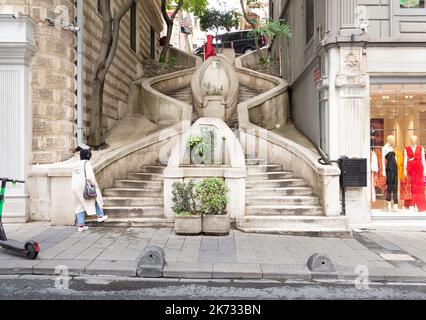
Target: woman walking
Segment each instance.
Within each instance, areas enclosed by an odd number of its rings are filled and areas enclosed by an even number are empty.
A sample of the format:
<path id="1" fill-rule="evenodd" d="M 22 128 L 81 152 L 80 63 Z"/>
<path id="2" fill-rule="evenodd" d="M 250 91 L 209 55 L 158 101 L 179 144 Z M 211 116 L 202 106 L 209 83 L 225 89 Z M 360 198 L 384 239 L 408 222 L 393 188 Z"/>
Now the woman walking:
<path id="1" fill-rule="evenodd" d="M 86 214 L 89 216 L 97 216 L 99 223 L 105 222 L 108 218 L 104 213 L 102 209 L 103 205 L 103 199 L 94 174 L 93 169 L 90 163 L 90 160 L 92 156 L 91 151 L 87 149 L 80 150 L 80 160 L 73 171 L 72 178 L 72 190 L 74 197 L 74 211 L 77 217 L 78 231 L 82 232 L 88 230 L 88 228 L 85 223 L 85 218 Z M 88 181 L 91 185 L 95 186 L 96 192 L 96 196 L 93 196 L 87 199 L 84 195 L 85 191 L 86 181 Z"/>

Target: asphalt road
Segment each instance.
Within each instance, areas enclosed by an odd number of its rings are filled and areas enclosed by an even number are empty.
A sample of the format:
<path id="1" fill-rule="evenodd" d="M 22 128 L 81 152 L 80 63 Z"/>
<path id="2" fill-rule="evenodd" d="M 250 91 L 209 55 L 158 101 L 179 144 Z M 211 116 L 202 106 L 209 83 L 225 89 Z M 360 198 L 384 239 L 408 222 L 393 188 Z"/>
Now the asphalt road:
<path id="1" fill-rule="evenodd" d="M 139 279 L 113 278 L 71 278 L 67 285 L 67 280 L 48 277 L 26 276 L 2 276 L 0 280 L 0 300 L 117 300 L 270 300 L 309 300 L 313 299 L 328 300 L 378 299 L 382 300 L 397 299 L 403 299 L 426 300 L 426 285 L 414 284 L 410 285 L 404 284 L 370 284 L 368 288 L 358 288 L 352 283 L 328 283 L 274 282 L 224 281 L 156 280 L 150 281 Z"/>

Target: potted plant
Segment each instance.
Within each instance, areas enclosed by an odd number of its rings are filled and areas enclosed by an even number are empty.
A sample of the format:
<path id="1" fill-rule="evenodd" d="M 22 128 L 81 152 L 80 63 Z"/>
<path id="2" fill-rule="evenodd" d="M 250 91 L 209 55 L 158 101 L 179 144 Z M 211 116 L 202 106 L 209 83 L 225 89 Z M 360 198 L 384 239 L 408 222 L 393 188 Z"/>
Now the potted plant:
<path id="1" fill-rule="evenodd" d="M 214 178 L 210 178 L 202 181 L 195 186 L 195 194 L 197 201 L 197 203 L 203 216 L 202 221 L 202 230 L 204 234 L 211 235 L 228 235 L 230 232 L 230 217 L 227 212 L 228 196 L 227 198 L 228 189 L 222 179 Z"/>
<path id="2" fill-rule="evenodd" d="M 172 209 L 176 216 L 175 223 L 175 232 L 180 235 L 197 235 L 201 234 L 202 230 L 202 219 L 201 214 L 197 213 L 194 194 L 194 182 L 190 181 L 189 183 L 183 183 L 177 182 L 173 184 L 172 197 Z"/>

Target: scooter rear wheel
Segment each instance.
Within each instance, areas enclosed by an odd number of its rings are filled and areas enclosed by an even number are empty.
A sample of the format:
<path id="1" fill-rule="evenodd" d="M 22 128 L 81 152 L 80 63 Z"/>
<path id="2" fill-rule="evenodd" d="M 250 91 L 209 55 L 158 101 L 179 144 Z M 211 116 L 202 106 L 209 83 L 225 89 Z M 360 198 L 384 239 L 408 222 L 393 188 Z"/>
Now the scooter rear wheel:
<path id="1" fill-rule="evenodd" d="M 37 258 L 38 254 L 34 245 L 30 243 L 28 243 L 25 248 L 26 248 L 26 256 L 28 259 L 35 260 Z"/>

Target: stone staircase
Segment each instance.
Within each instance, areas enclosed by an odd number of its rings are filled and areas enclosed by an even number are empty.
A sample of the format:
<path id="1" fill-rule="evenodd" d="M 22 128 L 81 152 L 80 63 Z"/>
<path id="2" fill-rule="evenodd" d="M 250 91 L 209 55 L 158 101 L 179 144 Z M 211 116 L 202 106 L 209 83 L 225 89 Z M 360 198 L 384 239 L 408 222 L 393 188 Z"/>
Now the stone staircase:
<path id="1" fill-rule="evenodd" d="M 257 90 L 251 89 L 245 86 L 240 85 L 239 98 L 239 103 L 244 102 L 262 93 L 262 92 Z M 235 132 L 239 127 L 238 118 L 238 110 L 236 109 L 233 114 L 230 120 L 228 122 L 227 120 L 227 124 L 231 129 L 231 130 Z"/>
<path id="2" fill-rule="evenodd" d="M 182 88 L 176 90 L 164 92 L 162 93 L 164 94 L 175 99 L 186 103 L 192 105 L 193 99 L 192 94 L 192 90 L 191 85 L 189 85 Z"/>
<path id="3" fill-rule="evenodd" d="M 237 224 L 238 229 L 245 232 L 284 234 L 325 236 L 348 236 L 350 233 L 344 217 L 325 217 L 318 197 L 313 192 L 304 179 L 297 178 L 293 172 L 285 171 L 282 165 L 276 164 L 268 164 L 265 160 L 256 158 L 252 156 L 246 156 L 247 171 L 246 190 L 246 216 L 238 219 Z"/>
<path id="4" fill-rule="evenodd" d="M 109 215 L 109 220 L 105 224 L 109 226 L 144 227 L 173 227 L 174 223 L 173 220 L 169 220 L 164 217 L 163 196 L 163 176 L 164 166 L 156 165 L 142 167 L 139 172 L 129 173 L 125 179 L 121 180 L 115 180 L 112 188 L 103 190 L 104 208 L 105 214 Z M 87 220 L 93 225 L 97 224 L 96 219 Z"/>

